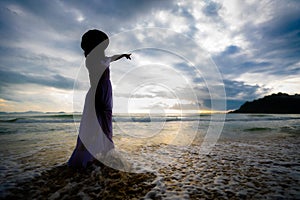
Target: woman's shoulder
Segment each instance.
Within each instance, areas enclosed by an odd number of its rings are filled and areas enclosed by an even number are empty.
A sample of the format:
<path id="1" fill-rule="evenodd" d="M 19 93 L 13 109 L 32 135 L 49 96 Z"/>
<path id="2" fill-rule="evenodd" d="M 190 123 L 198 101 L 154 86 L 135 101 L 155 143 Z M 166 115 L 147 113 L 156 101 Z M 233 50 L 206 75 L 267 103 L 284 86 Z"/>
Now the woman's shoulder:
<path id="1" fill-rule="evenodd" d="M 108 67 L 109 66 L 111 61 L 111 57 L 104 56 L 106 57 L 102 58 L 100 62 L 101 62 L 101 64 Z"/>
<path id="2" fill-rule="evenodd" d="M 99 68 L 99 66 L 108 67 L 109 67 L 111 59 L 110 57 L 98 58 L 100 57 L 87 57 L 85 61 L 86 67 L 89 69 L 95 68 Z"/>
<path id="3" fill-rule="evenodd" d="M 111 61 L 111 57 L 105 56 L 104 60 L 106 60 L 104 61 L 110 63 Z"/>

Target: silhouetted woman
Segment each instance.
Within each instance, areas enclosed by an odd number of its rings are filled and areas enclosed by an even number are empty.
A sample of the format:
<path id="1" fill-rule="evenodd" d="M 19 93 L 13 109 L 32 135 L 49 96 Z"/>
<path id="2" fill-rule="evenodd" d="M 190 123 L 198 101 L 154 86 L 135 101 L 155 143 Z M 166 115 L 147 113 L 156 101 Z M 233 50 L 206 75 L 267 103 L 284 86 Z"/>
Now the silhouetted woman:
<path id="1" fill-rule="evenodd" d="M 77 139 L 77 143 L 74 151 L 67 164 L 72 167 L 79 168 L 86 167 L 89 162 L 93 162 L 98 156 L 104 155 L 115 147 L 112 138 L 113 134 L 112 129 L 112 88 L 110 80 L 110 72 L 109 67 L 111 62 L 115 61 L 123 57 L 130 59 L 130 54 L 122 54 L 109 57 L 105 57 L 105 50 L 109 43 L 109 37 L 103 32 L 95 29 L 87 31 L 82 37 L 81 47 L 84 51 L 84 54 L 86 58 L 86 66 L 89 72 L 90 88 L 86 96 L 84 107 L 79 129 L 79 135 Z"/>

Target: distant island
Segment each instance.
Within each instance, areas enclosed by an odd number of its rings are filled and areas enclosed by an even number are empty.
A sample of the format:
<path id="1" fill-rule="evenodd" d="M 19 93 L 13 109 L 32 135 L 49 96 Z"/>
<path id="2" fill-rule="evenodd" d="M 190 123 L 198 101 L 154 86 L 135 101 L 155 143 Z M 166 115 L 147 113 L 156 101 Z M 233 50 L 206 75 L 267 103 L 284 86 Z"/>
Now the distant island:
<path id="1" fill-rule="evenodd" d="M 249 102 L 244 103 L 240 108 L 234 111 L 230 112 L 231 113 L 259 113 L 280 114 L 300 114 L 300 96 L 299 94 L 291 95 L 283 93 L 277 93 L 279 94 L 274 94 L 266 96 L 262 98 Z"/>

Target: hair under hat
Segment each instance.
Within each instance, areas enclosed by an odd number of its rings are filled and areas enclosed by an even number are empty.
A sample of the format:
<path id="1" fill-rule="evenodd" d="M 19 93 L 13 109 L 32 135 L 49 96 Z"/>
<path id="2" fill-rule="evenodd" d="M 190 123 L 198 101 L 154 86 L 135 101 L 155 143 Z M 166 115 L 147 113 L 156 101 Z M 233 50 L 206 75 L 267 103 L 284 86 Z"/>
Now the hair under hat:
<path id="1" fill-rule="evenodd" d="M 81 47 L 84 51 L 84 55 L 87 56 L 96 46 L 101 45 L 103 50 L 105 50 L 107 47 L 109 43 L 109 39 L 107 35 L 103 32 L 99 30 L 95 29 L 94 29 L 86 32 L 82 37 L 81 43 Z"/>

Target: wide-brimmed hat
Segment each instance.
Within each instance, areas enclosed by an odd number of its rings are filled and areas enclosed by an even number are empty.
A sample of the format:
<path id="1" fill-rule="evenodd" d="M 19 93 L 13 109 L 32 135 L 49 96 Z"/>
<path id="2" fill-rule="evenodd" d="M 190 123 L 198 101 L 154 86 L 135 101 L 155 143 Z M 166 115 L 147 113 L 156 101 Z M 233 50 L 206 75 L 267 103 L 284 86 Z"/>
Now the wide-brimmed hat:
<path id="1" fill-rule="evenodd" d="M 82 37 L 81 43 L 81 47 L 84 51 L 86 57 L 96 46 L 101 45 L 101 49 L 105 50 L 108 46 L 109 44 L 109 39 L 107 35 L 103 32 L 99 30 L 95 29 L 94 29 L 86 32 Z"/>

